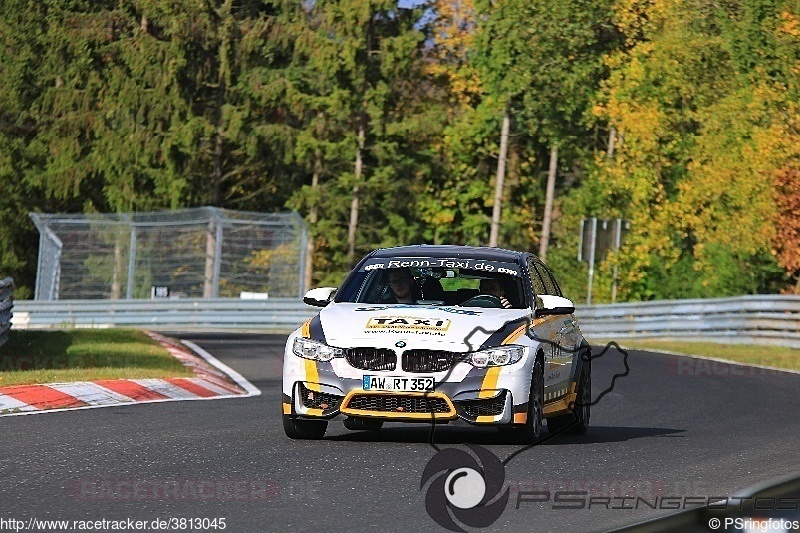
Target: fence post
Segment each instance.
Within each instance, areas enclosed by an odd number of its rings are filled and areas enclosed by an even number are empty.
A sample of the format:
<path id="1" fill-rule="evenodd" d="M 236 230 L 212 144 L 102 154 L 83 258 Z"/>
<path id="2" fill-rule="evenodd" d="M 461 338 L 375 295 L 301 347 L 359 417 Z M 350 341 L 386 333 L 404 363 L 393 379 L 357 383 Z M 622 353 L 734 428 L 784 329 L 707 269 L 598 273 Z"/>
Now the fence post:
<path id="1" fill-rule="evenodd" d="M 214 212 L 216 219 L 215 221 L 216 225 L 216 233 L 214 253 L 213 276 L 213 287 L 212 298 L 219 298 L 219 290 L 221 267 L 221 262 L 223 238 L 223 224 L 215 209 Z"/>
<path id="2" fill-rule="evenodd" d="M 0 280 L 0 347 L 7 341 L 11 324 L 13 301 L 13 297 L 14 285 L 13 280 L 11 277 Z"/>
<path id="3" fill-rule="evenodd" d="M 126 293 L 126 299 L 130 300 L 133 299 L 136 255 L 136 248 L 137 236 L 135 223 L 131 222 L 130 242 L 129 249 L 129 256 L 128 273 Z"/>

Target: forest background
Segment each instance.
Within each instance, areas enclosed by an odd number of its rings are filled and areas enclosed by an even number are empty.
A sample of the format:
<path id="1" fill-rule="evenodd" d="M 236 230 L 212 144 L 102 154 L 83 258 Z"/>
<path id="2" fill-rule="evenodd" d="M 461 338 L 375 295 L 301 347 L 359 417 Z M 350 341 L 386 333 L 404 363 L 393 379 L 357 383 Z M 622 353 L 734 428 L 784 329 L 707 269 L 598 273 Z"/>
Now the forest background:
<path id="1" fill-rule="evenodd" d="M 800 4 L 795 0 L 442 0 L 412 3 L 389 0 L 40 0 L 5 0 L 0 6 L 0 277 L 15 277 L 18 300 L 31 297 L 36 271 L 38 233 L 26 213 L 132 212 L 208 205 L 259 212 L 297 210 L 310 225 L 313 285 L 337 285 L 358 257 L 375 248 L 410 243 L 493 245 L 536 252 L 555 270 L 566 294 L 579 301 L 586 292 L 587 266 L 576 258 L 582 217 L 623 218 L 632 225 L 620 251 L 598 264 L 593 301 L 610 301 L 613 270 L 619 270 L 618 301 L 800 292 Z M 549 210 L 548 177 L 556 199 Z"/>

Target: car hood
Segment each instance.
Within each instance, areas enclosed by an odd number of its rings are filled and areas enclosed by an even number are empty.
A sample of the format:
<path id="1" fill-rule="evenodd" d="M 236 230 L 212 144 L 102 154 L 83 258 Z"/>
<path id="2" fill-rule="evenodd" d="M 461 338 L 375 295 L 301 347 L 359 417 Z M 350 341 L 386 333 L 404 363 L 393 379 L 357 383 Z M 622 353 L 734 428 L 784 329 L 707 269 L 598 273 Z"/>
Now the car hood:
<path id="1" fill-rule="evenodd" d="M 464 308 L 456 306 L 429 306 L 394 304 L 383 305 L 336 303 L 328 306 L 320 312 L 321 325 L 328 345 L 345 348 L 365 346 L 390 348 L 402 341 L 408 349 L 421 348 L 466 352 L 474 350 L 484 344 L 491 335 L 501 329 L 516 328 L 530 318 L 530 311 L 526 309 Z"/>

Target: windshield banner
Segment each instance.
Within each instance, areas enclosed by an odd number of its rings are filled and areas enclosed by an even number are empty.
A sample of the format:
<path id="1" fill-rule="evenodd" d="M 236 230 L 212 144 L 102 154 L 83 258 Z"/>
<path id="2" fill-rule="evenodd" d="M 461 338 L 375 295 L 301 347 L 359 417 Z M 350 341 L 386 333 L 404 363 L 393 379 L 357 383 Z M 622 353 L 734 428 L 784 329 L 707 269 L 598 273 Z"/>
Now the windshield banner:
<path id="1" fill-rule="evenodd" d="M 436 258 L 413 257 L 409 258 L 374 258 L 369 260 L 362 266 L 361 271 L 367 271 L 398 268 L 408 268 L 423 269 L 441 268 L 482 271 L 488 273 L 506 274 L 516 276 L 521 276 L 518 265 L 513 263 L 485 260 L 462 258 Z"/>

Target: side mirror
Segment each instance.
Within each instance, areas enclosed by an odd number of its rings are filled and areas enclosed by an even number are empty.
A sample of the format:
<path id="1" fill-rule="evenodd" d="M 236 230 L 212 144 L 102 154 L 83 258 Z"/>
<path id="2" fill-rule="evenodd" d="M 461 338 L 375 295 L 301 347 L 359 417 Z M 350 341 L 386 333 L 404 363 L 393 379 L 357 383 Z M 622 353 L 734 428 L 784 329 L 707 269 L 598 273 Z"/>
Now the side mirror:
<path id="1" fill-rule="evenodd" d="M 319 307 L 324 307 L 328 305 L 334 293 L 336 292 L 337 288 L 333 287 L 320 287 L 311 290 L 306 293 L 302 301 L 308 305 Z"/>
<path id="2" fill-rule="evenodd" d="M 574 304 L 570 299 L 552 295 L 541 295 L 537 297 L 537 307 L 535 311 L 535 316 L 538 317 L 549 315 L 557 315 L 572 314 L 575 310 Z"/>

